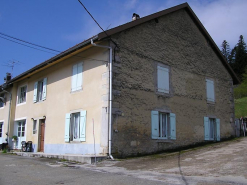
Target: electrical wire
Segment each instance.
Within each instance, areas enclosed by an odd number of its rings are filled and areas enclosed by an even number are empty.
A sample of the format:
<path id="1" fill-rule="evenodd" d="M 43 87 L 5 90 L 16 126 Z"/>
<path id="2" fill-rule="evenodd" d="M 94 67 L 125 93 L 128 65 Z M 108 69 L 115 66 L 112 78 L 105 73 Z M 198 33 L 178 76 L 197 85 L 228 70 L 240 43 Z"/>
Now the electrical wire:
<path id="1" fill-rule="evenodd" d="M 25 41 L 21 39 L 15 38 L 17 37 L 10 36 L 6 34 L 0 32 L 0 36 L 1 35 L 14 39 L 28 44 L 43 48 L 44 49 L 51 50 L 52 51 L 59 52 L 60 54 L 61 51 L 56 50 L 49 48 L 39 45 L 26 41 Z"/>
<path id="2" fill-rule="evenodd" d="M 99 24 L 92 15 L 87 9 L 84 5 L 80 0 L 77 1 L 83 6 L 86 11 L 91 17 L 101 30 L 105 33 L 108 38 L 110 38 L 110 40 L 114 43 L 117 48 L 119 48 L 119 47 L 111 38 L 106 32 Z"/>
<path id="3" fill-rule="evenodd" d="M 57 54 L 55 53 L 54 53 L 47 51 L 42 50 L 31 46 L 29 46 L 25 44 L 20 43 L 10 39 L 0 36 L 0 38 L 13 42 L 27 47 L 41 51 L 53 54 Z"/>

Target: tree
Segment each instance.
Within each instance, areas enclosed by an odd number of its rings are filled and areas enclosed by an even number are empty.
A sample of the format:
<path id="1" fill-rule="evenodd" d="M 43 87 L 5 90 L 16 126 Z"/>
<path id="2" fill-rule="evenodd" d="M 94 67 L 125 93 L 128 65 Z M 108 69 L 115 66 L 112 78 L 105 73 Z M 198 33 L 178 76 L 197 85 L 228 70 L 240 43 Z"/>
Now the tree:
<path id="1" fill-rule="evenodd" d="M 230 60 L 229 62 L 230 52 L 230 47 L 227 41 L 225 40 L 224 40 L 221 46 L 221 51 L 223 55 L 228 62 L 229 64 Z"/>
<path id="2" fill-rule="evenodd" d="M 243 80 L 241 84 L 236 88 L 234 90 L 234 97 L 235 99 L 245 97 L 247 96 L 247 69 L 246 67 L 245 72 L 242 76 L 242 80 Z"/>
<path id="3" fill-rule="evenodd" d="M 232 50 L 228 58 L 228 61 L 230 65 L 239 78 L 242 80 L 242 76 L 244 73 L 247 66 L 247 55 L 246 44 L 242 35 L 241 34 L 239 40 L 237 44 Z M 224 41 L 223 42 L 224 44 Z"/>

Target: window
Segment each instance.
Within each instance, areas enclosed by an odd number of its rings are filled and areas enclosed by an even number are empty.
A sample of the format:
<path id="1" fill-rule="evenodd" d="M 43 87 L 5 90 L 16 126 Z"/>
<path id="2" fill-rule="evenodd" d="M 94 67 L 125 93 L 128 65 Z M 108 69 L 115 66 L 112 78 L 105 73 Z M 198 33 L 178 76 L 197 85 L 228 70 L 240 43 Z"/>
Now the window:
<path id="1" fill-rule="evenodd" d="M 207 97 L 207 101 L 211 102 L 215 102 L 215 94 L 214 85 L 214 81 L 212 80 L 206 79 L 206 89 Z"/>
<path id="2" fill-rule="evenodd" d="M 36 134 L 37 132 L 37 120 L 33 120 L 33 134 Z"/>
<path id="3" fill-rule="evenodd" d="M 163 93 L 169 93 L 169 68 L 167 67 L 163 67 L 165 66 L 158 65 L 157 68 L 157 91 Z"/>
<path id="4" fill-rule="evenodd" d="M 69 114 L 71 113 L 66 114 L 65 127 L 65 142 L 76 141 L 86 141 L 85 135 L 86 123 L 86 111 L 82 111 L 74 113 Z"/>
<path id="5" fill-rule="evenodd" d="M 3 107 L 4 107 L 4 101 L 5 99 L 4 94 L 0 94 L 0 108 Z"/>
<path id="6" fill-rule="evenodd" d="M 72 83 L 71 89 L 72 93 L 74 91 L 81 90 L 82 88 L 82 81 L 83 77 L 82 76 L 83 68 L 83 64 L 81 61 L 80 63 L 73 65 Z"/>
<path id="7" fill-rule="evenodd" d="M 25 103 L 26 101 L 26 96 L 27 86 L 23 86 L 19 88 L 18 95 L 18 104 Z"/>
<path id="8" fill-rule="evenodd" d="M 157 111 L 153 111 L 151 112 L 152 128 L 152 139 L 170 139 L 175 140 L 176 138 L 176 118 L 175 114 L 171 113 L 166 113 Z"/>
<path id="9" fill-rule="evenodd" d="M 211 118 L 207 117 L 204 117 L 204 128 L 205 136 L 205 140 L 215 140 L 220 141 L 220 119 Z"/>
<path id="10" fill-rule="evenodd" d="M 34 93 L 33 100 L 35 104 L 35 102 L 44 101 L 46 98 L 46 92 L 47 86 L 46 88 L 47 84 L 47 78 L 45 78 L 39 81 L 35 82 L 34 87 Z"/>
<path id="11" fill-rule="evenodd" d="M 3 135 L 3 122 L 0 122 L 0 139 Z"/>
<path id="12" fill-rule="evenodd" d="M 17 131 L 17 136 L 20 137 L 24 137 L 25 135 L 25 121 L 18 121 L 17 124 L 17 128 L 18 126 Z"/>

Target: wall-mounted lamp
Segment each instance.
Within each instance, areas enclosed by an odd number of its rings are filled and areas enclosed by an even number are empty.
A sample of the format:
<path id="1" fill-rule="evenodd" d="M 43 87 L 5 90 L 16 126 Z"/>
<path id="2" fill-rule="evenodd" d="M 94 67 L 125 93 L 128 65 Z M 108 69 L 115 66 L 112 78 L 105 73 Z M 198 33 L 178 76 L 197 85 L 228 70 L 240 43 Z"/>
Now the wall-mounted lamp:
<path id="1" fill-rule="evenodd" d="M 46 119 L 46 116 L 43 116 L 43 119 Z"/>
<path id="2" fill-rule="evenodd" d="M 32 118 L 30 119 L 34 121 L 34 118 Z"/>

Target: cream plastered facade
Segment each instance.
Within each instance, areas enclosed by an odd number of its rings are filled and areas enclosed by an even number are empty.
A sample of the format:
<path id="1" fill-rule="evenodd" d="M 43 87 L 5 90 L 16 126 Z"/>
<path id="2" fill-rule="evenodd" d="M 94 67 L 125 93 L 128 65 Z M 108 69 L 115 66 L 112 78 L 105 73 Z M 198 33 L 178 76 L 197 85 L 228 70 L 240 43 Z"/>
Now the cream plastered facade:
<path id="1" fill-rule="evenodd" d="M 33 145 L 33 152 L 39 151 L 40 122 L 45 119 L 44 149 L 44 153 L 71 154 L 94 154 L 94 144 L 96 149 L 96 154 L 104 154 L 108 153 L 108 99 L 109 77 L 108 72 L 109 50 L 92 46 L 87 49 L 76 54 L 49 67 L 34 74 L 29 77 L 14 83 L 12 89 L 9 89 L 13 94 L 12 102 L 10 128 L 10 138 L 17 133 L 17 129 L 15 125 L 17 121 L 26 120 L 25 129 L 25 141 L 32 141 Z M 65 115 L 68 113 L 80 112 L 86 110 L 86 140 L 83 142 L 77 141 L 65 142 Z M 73 92 L 71 91 L 72 77 L 72 68 L 75 64 L 83 62 L 82 83 L 82 89 Z M 34 103 L 33 99 L 34 93 L 34 84 L 38 81 L 47 77 L 46 100 Z M 4 120 L 4 134 L 7 130 L 8 112 L 8 101 L 6 106 L 0 109 L 0 120 Z M 27 86 L 26 101 L 25 103 L 18 104 L 18 94 L 20 87 L 25 85 Z M 37 132 L 33 134 L 33 120 L 37 120 Z M 95 144 L 92 134 L 95 133 Z M 94 133 L 93 131 L 93 119 L 94 120 Z M 10 145 L 14 144 L 10 140 Z M 20 149 L 20 145 L 16 147 Z"/>

